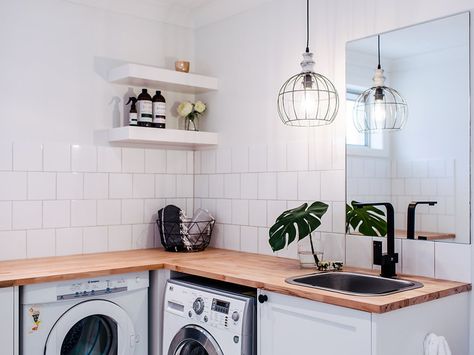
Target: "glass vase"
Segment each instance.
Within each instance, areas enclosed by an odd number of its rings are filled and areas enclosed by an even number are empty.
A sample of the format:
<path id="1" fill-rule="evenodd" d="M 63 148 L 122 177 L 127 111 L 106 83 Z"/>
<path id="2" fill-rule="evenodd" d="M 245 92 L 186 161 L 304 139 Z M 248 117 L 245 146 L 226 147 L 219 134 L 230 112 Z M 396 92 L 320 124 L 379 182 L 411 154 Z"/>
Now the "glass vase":
<path id="1" fill-rule="evenodd" d="M 311 235 L 306 238 L 298 243 L 298 256 L 300 263 L 300 267 L 305 268 L 318 268 L 319 264 L 323 259 L 324 254 L 322 250 L 321 242 L 319 238 L 315 238 L 313 242 L 313 236 Z"/>
<path id="2" fill-rule="evenodd" d="M 190 118 L 186 117 L 185 120 L 185 130 L 192 131 L 199 131 L 198 125 L 198 121 L 197 118 Z"/>

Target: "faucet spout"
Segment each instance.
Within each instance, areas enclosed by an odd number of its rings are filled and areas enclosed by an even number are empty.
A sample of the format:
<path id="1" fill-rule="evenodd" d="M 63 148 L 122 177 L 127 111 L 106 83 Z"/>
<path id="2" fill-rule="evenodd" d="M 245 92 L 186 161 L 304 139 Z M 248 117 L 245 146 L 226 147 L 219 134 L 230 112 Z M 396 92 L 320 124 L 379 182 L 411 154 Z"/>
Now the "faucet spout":
<path id="1" fill-rule="evenodd" d="M 407 214 L 407 239 L 415 239 L 415 210 L 417 205 L 424 204 L 431 206 L 437 205 L 437 201 L 413 201 L 408 205 Z"/>

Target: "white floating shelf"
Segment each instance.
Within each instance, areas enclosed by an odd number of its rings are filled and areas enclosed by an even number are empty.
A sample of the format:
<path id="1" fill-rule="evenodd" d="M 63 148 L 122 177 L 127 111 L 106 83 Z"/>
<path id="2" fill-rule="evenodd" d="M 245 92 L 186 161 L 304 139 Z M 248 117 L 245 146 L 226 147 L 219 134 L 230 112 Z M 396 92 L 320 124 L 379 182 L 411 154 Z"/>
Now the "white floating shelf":
<path id="1" fill-rule="evenodd" d="M 134 86 L 152 88 L 167 91 L 186 93 L 202 93 L 218 89 L 218 82 L 217 78 L 191 73 L 186 73 L 150 66 L 128 63 L 112 69 L 109 71 L 108 78 L 110 82 Z"/>
<path id="2" fill-rule="evenodd" d="M 126 127 L 113 128 L 108 131 L 110 142 L 119 143 L 152 144 L 163 146 L 178 146 L 186 148 L 193 148 L 217 145 L 218 143 L 218 137 L 217 133 L 207 132 L 193 131 L 170 129 L 163 129 L 147 127 L 136 127 L 124 126 Z"/>

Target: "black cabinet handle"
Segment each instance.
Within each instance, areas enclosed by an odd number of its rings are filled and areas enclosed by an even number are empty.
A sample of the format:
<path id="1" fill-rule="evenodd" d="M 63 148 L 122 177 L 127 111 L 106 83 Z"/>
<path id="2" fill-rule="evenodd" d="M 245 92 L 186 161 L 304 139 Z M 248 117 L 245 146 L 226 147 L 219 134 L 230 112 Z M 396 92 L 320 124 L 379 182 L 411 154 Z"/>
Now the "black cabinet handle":
<path id="1" fill-rule="evenodd" d="M 263 303 L 267 301 L 268 301 L 268 296 L 263 294 L 260 294 L 258 297 L 258 299 L 259 303 Z"/>

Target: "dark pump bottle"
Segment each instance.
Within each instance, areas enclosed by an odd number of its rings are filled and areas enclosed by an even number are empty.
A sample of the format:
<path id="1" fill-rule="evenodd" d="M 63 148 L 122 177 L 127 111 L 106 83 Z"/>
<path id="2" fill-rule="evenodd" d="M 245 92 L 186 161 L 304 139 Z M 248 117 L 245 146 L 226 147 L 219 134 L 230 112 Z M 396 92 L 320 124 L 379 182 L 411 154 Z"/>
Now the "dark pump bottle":
<path id="1" fill-rule="evenodd" d="M 166 103 L 165 98 L 161 95 L 161 91 L 156 91 L 156 93 L 153 97 L 152 101 L 153 109 L 153 119 L 154 127 L 161 128 L 165 128 L 166 122 Z"/>
<path id="2" fill-rule="evenodd" d="M 152 100 L 151 96 L 148 94 L 147 89 L 142 89 L 142 92 L 138 95 L 137 100 L 138 121 L 138 125 L 141 126 L 150 127 L 154 126 L 153 123 Z"/>
<path id="3" fill-rule="evenodd" d="M 126 104 L 127 105 L 129 105 L 131 102 L 131 106 L 129 114 L 129 125 L 132 126 L 137 126 L 138 120 L 138 115 L 136 107 L 137 98 L 131 96 Z"/>

